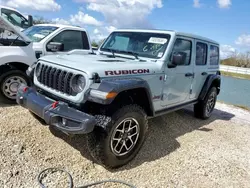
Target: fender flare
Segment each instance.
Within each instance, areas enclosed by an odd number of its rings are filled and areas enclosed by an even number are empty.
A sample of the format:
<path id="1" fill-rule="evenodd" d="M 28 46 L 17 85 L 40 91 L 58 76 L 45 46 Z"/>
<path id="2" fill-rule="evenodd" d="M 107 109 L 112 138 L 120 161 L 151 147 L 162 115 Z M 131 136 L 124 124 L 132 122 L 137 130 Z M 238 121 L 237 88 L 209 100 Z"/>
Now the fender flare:
<path id="1" fill-rule="evenodd" d="M 214 83 L 217 89 L 219 95 L 220 91 L 221 79 L 221 76 L 217 74 L 216 75 L 212 74 L 214 75 L 209 75 L 206 80 L 202 89 L 199 96 L 199 100 L 204 100 L 204 99 L 206 95 L 209 91 L 210 88 Z"/>
<path id="2" fill-rule="evenodd" d="M 154 108 L 152 100 L 152 96 L 151 91 L 147 82 L 144 80 L 140 78 L 120 78 L 118 79 L 105 79 L 100 82 L 102 83 L 94 83 L 86 93 L 85 98 L 88 102 L 89 101 L 101 104 L 107 105 L 112 103 L 116 97 L 118 95 L 122 92 L 134 89 L 144 89 L 146 93 L 148 99 L 150 110 L 154 115 Z M 92 91 L 96 91 L 102 93 L 117 93 L 117 95 L 113 98 L 106 99 L 106 98 L 97 97 L 93 95 Z"/>

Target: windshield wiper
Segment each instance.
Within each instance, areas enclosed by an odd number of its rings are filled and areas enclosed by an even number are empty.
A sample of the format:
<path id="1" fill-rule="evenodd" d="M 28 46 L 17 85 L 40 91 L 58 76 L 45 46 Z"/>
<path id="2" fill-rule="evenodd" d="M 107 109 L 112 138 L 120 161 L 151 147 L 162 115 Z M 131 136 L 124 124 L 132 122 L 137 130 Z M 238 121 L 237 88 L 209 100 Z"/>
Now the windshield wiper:
<path id="1" fill-rule="evenodd" d="M 125 52 L 132 55 L 136 58 L 134 59 L 140 59 L 138 57 L 138 53 L 130 51 Z"/>
<path id="2" fill-rule="evenodd" d="M 114 50 L 113 50 L 109 48 L 106 48 L 108 49 L 104 49 L 112 53 L 112 54 L 115 59 L 115 55 Z"/>
<path id="3" fill-rule="evenodd" d="M 147 60 L 143 60 L 138 57 L 139 54 L 135 52 L 131 51 L 117 51 L 119 52 L 129 54 L 134 56 L 135 58 L 136 59 L 140 61 L 145 61 Z"/>
<path id="4" fill-rule="evenodd" d="M 115 57 L 116 57 L 114 53 L 116 52 L 117 53 L 127 54 L 132 55 L 136 58 L 135 59 L 142 61 L 146 61 L 147 60 L 143 60 L 138 57 L 138 53 L 131 51 L 118 50 L 114 50 L 109 48 L 104 49 L 112 53 L 114 58 Z"/>

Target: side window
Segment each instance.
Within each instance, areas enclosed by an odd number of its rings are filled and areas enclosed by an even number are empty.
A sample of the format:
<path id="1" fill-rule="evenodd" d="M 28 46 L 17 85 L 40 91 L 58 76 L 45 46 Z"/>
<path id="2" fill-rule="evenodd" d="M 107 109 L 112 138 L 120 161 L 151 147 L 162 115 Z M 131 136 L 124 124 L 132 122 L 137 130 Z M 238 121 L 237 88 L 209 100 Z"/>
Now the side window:
<path id="1" fill-rule="evenodd" d="M 197 42 L 196 45 L 196 65 L 206 65 L 207 61 L 207 44 L 199 42 Z"/>
<path id="2" fill-rule="evenodd" d="M 188 65 L 190 64 L 192 48 L 192 42 L 188 40 L 184 39 L 177 39 L 175 42 L 173 49 L 172 55 L 172 59 L 171 57 L 172 60 L 174 55 L 178 55 L 182 56 L 182 60 L 179 64 L 178 62 L 178 66 L 184 65 Z"/>
<path id="3" fill-rule="evenodd" d="M 63 44 L 64 48 L 63 52 L 64 51 L 68 51 L 76 49 L 89 49 L 89 45 L 85 43 L 88 43 L 88 40 L 85 32 L 85 37 L 83 33 L 84 32 L 71 30 L 65 30 L 67 31 L 63 31 L 53 38 L 50 42 L 58 42 Z"/>
<path id="4" fill-rule="evenodd" d="M 211 45 L 210 48 L 210 65 L 218 65 L 219 63 L 219 48 L 217 46 Z"/>

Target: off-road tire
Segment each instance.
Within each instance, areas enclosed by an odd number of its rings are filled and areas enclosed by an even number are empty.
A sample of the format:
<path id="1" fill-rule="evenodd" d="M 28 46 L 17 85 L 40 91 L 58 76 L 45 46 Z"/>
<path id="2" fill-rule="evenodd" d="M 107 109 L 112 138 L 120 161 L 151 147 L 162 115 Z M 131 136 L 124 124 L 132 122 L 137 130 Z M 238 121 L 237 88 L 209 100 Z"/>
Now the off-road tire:
<path id="1" fill-rule="evenodd" d="M 15 76 L 20 77 L 29 85 L 30 85 L 30 81 L 27 75 L 23 72 L 19 70 L 13 69 L 14 70 L 10 70 L 4 73 L 0 76 L 0 98 L 1 102 L 11 104 L 16 104 L 16 99 L 12 99 L 8 97 L 4 94 L 3 87 L 4 82 L 9 78 Z"/>
<path id="2" fill-rule="evenodd" d="M 211 87 L 204 100 L 199 101 L 198 103 L 194 105 L 194 116 L 200 119 L 205 119 L 203 120 L 210 118 L 211 115 L 214 109 L 217 99 L 217 89 L 215 87 Z M 207 110 L 207 105 L 208 107 L 209 100 L 212 96 L 213 95 L 214 97 L 214 102 L 209 113 L 205 110 Z"/>
<path id="3" fill-rule="evenodd" d="M 117 168 L 122 166 L 126 164 L 132 160 L 136 155 L 139 151 L 145 139 L 148 128 L 148 124 L 147 115 L 141 107 L 137 105 L 128 105 L 123 107 L 118 110 L 111 116 L 111 121 L 104 127 L 96 126 L 95 130 L 87 135 L 87 145 L 90 153 L 94 160 L 99 164 L 107 168 Z M 115 155 L 112 151 L 111 146 L 112 135 L 118 126 L 120 122 L 123 122 L 127 118 L 134 118 L 138 122 L 139 128 L 139 135 L 136 143 L 133 148 L 126 155 L 120 156 Z"/>

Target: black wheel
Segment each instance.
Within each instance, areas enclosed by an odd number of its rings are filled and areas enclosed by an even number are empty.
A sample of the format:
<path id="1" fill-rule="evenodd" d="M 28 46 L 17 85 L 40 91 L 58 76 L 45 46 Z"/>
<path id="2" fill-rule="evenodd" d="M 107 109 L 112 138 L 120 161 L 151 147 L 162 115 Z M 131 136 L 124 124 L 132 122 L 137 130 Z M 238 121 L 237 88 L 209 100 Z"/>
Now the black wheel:
<path id="1" fill-rule="evenodd" d="M 147 117 L 143 109 L 136 105 L 129 105 L 121 108 L 116 112 L 112 116 L 109 122 L 103 118 L 100 123 L 102 127 L 98 126 L 96 128 L 92 133 L 88 134 L 88 148 L 92 156 L 96 161 L 98 163 L 109 168 L 117 168 L 126 164 L 134 158 L 140 149 L 144 141 L 148 128 L 148 124 Z M 107 123 L 107 125 L 104 124 Z"/>
<path id="2" fill-rule="evenodd" d="M 214 109 L 216 103 L 217 97 L 217 89 L 215 87 L 211 87 L 211 88 L 206 96 L 204 100 L 200 101 L 196 104 L 194 106 L 194 113 L 195 117 L 202 119 L 208 119 L 211 115 Z"/>
<path id="3" fill-rule="evenodd" d="M 16 98 L 17 90 L 20 84 L 24 84 L 29 85 L 29 79 L 25 73 L 19 70 L 10 70 L 0 76 L 0 98 L 1 98 L 3 102 L 10 103 L 16 103 Z"/>

